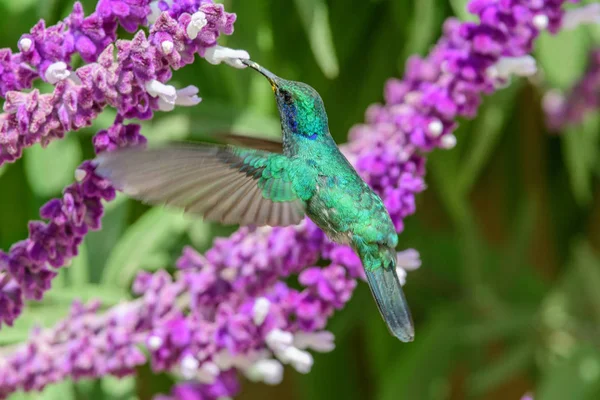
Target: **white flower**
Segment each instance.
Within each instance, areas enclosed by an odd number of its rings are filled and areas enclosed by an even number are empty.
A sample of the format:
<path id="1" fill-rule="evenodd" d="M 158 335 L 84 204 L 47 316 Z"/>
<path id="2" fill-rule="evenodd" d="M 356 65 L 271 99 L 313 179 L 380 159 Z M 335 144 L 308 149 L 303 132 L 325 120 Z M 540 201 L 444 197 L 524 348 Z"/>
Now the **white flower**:
<path id="1" fill-rule="evenodd" d="M 206 15 L 202 11 L 198 11 L 191 16 L 191 20 L 186 29 L 186 32 L 189 38 L 193 40 L 197 38 L 198 34 L 207 23 Z"/>
<path id="2" fill-rule="evenodd" d="M 194 357 L 190 355 L 186 355 L 180 362 L 180 367 L 182 376 L 187 379 L 191 379 L 196 376 L 198 370 L 199 364 L 198 360 Z"/>
<path id="3" fill-rule="evenodd" d="M 230 352 L 225 350 L 223 350 L 213 356 L 213 360 L 216 365 L 221 369 L 223 370 L 227 370 L 231 368 L 234 364 L 234 358 Z"/>
<path id="4" fill-rule="evenodd" d="M 267 316 L 269 312 L 271 303 L 267 298 L 261 297 L 256 300 L 252 310 L 253 314 L 253 321 L 255 325 L 259 326 L 263 323 Z"/>
<path id="5" fill-rule="evenodd" d="M 397 266 L 409 271 L 418 269 L 421 265 L 420 255 L 418 251 L 414 249 L 408 249 L 397 253 Z"/>
<path id="6" fill-rule="evenodd" d="M 282 362 L 291 364 L 298 372 L 306 374 L 310 371 L 314 362 L 312 355 L 293 346 L 290 346 L 281 352 L 277 353 L 277 356 Z"/>
<path id="7" fill-rule="evenodd" d="M 178 90 L 177 90 L 176 94 L 177 96 L 175 104 L 183 106 L 193 106 L 198 104 L 203 100 L 198 95 L 199 90 L 196 86 L 190 85 L 186 87 Z"/>
<path id="8" fill-rule="evenodd" d="M 562 109 L 566 102 L 565 96 L 561 92 L 557 90 L 550 90 L 545 93 L 542 99 L 542 107 L 546 113 L 555 113 Z"/>
<path id="9" fill-rule="evenodd" d="M 429 134 L 433 137 L 438 137 L 442 134 L 443 130 L 443 125 L 441 121 L 437 119 L 432 120 L 428 125 L 428 130 Z"/>
<path id="10" fill-rule="evenodd" d="M 457 142 L 457 141 L 456 137 L 452 134 L 445 134 L 441 139 L 440 144 L 442 148 L 446 149 L 450 149 L 454 148 Z"/>
<path id="11" fill-rule="evenodd" d="M 171 54 L 174 48 L 174 43 L 171 41 L 166 40 L 162 42 L 161 43 L 161 48 L 164 54 L 168 55 Z"/>
<path id="12" fill-rule="evenodd" d="M 29 38 L 25 37 L 27 38 L 24 38 L 19 41 L 19 46 L 22 51 L 26 52 L 30 50 L 33 44 L 33 41 Z"/>
<path id="13" fill-rule="evenodd" d="M 85 178 L 87 176 L 87 172 L 85 170 L 81 169 L 76 169 L 75 172 L 75 180 L 78 182 L 82 182 Z"/>
<path id="14" fill-rule="evenodd" d="M 316 351 L 323 352 L 329 352 L 335 349 L 334 336 L 331 332 L 325 331 L 321 331 L 319 332 L 299 332 L 294 335 L 294 346 L 300 349 L 312 349 Z"/>
<path id="15" fill-rule="evenodd" d="M 248 379 L 255 382 L 263 382 L 270 385 L 276 385 L 282 382 L 283 376 L 283 365 L 279 361 L 272 359 L 264 359 L 258 361 L 245 370 L 245 374 Z"/>
<path id="16" fill-rule="evenodd" d="M 166 85 L 155 79 L 146 83 L 145 87 L 148 93 L 153 97 L 159 97 L 159 109 L 163 111 L 170 111 L 174 109 L 175 104 L 177 97 L 177 92 L 174 86 L 170 85 Z"/>
<path id="17" fill-rule="evenodd" d="M 148 348 L 152 350 L 156 350 L 161 347 L 163 343 L 163 339 L 161 337 L 154 335 L 148 339 L 147 345 L 148 343 Z"/>
<path id="18" fill-rule="evenodd" d="M 69 77 L 70 73 L 68 69 L 67 64 L 61 61 L 59 61 L 50 65 L 47 69 L 44 76 L 47 82 L 51 84 L 56 84 L 56 83 L 65 79 Z"/>
<path id="19" fill-rule="evenodd" d="M 486 72 L 490 78 L 508 78 L 512 75 L 523 76 L 529 76 L 533 75 L 537 72 L 537 68 L 535 59 L 529 55 L 518 57 L 503 57 L 495 64 L 489 67 Z"/>
<path id="20" fill-rule="evenodd" d="M 406 282 L 407 271 L 402 268 L 398 267 L 396 269 L 396 273 L 398 277 L 398 279 L 401 285 L 404 286 Z"/>
<path id="21" fill-rule="evenodd" d="M 229 282 L 231 282 L 236 278 L 237 274 L 237 268 L 233 268 L 229 267 L 231 268 L 225 268 L 220 271 L 220 277 L 225 280 Z"/>
<path id="22" fill-rule="evenodd" d="M 535 15 L 532 22 L 535 27 L 540 30 L 543 30 L 547 28 L 549 24 L 549 19 L 547 15 L 543 14 L 538 14 L 536 15 Z"/>
<path id="23" fill-rule="evenodd" d="M 207 49 L 205 53 L 205 59 L 210 63 L 216 65 L 224 62 L 229 65 L 236 68 L 246 68 L 246 65 L 241 62 L 242 59 L 246 60 L 250 59 L 248 52 L 244 50 L 237 50 L 217 45 Z"/>
<path id="24" fill-rule="evenodd" d="M 147 92 L 153 97 L 159 97 L 159 109 L 162 111 L 170 111 L 174 109 L 175 105 L 192 106 L 200 103 L 202 99 L 197 96 L 198 88 L 192 85 L 186 87 L 178 90 L 173 86 L 164 84 L 157 80 L 151 80 L 145 84 Z"/>
<path id="25" fill-rule="evenodd" d="M 217 377 L 221 371 L 215 363 L 211 362 L 204 362 L 200 367 L 197 372 L 196 377 L 199 381 L 203 383 L 208 384 L 214 383 Z"/>
<path id="26" fill-rule="evenodd" d="M 276 352 L 282 350 L 287 347 L 292 345 L 293 341 L 293 335 L 289 332 L 284 331 L 279 329 L 274 329 L 268 333 L 265 339 L 266 343 L 272 350 Z"/>
<path id="27" fill-rule="evenodd" d="M 580 25 L 589 24 L 600 24 L 600 3 L 593 3 L 585 6 L 574 9 L 568 10 L 563 17 L 562 22 L 562 28 L 570 30 L 576 28 Z"/>
<path id="28" fill-rule="evenodd" d="M 421 265 L 420 255 L 418 251 L 414 249 L 408 249 L 397 253 L 397 263 L 396 272 L 400 282 L 403 286 L 406 282 L 407 271 L 412 271 L 418 269 Z M 453 135 L 450 136 L 454 137 Z"/>

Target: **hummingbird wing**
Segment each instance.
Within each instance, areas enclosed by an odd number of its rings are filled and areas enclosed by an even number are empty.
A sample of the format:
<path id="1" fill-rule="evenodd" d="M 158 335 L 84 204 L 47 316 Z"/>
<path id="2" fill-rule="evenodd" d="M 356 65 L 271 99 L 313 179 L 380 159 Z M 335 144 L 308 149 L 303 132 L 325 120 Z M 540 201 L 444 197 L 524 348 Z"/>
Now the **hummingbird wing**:
<path id="1" fill-rule="evenodd" d="M 304 204 L 294 193 L 286 168 L 289 164 L 289 159 L 282 155 L 256 150 L 227 146 L 191 145 L 176 145 L 148 150 L 130 149 L 102 154 L 95 161 L 97 174 L 108 179 L 126 194 L 150 204 L 166 204 L 182 208 L 187 212 L 201 215 L 206 219 L 226 224 L 286 226 L 299 223 L 304 218 Z"/>
<path id="2" fill-rule="evenodd" d="M 282 154 L 283 152 L 283 142 L 264 138 L 241 135 L 230 133 L 222 133 L 215 136 L 216 138 L 228 144 L 247 148 Z"/>

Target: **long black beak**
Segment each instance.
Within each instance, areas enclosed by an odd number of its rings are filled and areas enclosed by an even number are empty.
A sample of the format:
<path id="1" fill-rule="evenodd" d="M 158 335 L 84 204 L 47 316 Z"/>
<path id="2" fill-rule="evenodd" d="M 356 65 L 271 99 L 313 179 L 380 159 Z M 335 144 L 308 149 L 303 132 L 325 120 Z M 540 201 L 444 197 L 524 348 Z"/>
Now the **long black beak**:
<path id="1" fill-rule="evenodd" d="M 255 62 L 250 60 L 246 60 L 242 59 L 241 62 L 249 67 L 254 69 L 266 77 L 271 84 L 274 89 L 278 86 L 277 83 L 280 79 L 280 78 Z"/>

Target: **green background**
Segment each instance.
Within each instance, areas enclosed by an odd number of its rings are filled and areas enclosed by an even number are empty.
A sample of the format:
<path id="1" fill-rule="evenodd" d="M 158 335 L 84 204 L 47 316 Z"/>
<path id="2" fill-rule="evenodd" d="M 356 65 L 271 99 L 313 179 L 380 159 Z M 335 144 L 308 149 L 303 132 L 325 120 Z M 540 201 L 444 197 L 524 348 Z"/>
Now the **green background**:
<path id="1" fill-rule="evenodd" d="M 409 275 L 406 290 L 415 318 L 417 335 L 415 343 L 403 345 L 387 334 L 364 283 L 360 285 L 348 306 L 331 320 L 330 328 L 336 335 L 337 349 L 330 354 L 317 354 L 312 372 L 304 376 L 287 367 L 283 384 L 276 387 L 244 382 L 241 399 L 378 399 L 518 399 L 528 391 L 535 391 L 537 399 L 600 399 L 600 223 L 598 114 L 590 113 L 583 124 L 568 128 L 563 135 L 548 134 L 540 106 L 542 95 L 550 88 L 567 89 L 583 74 L 589 49 L 600 40 L 598 27 L 584 27 L 552 37 L 542 34 L 534 54 L 543 73 L 533 80 L 515 79 L 511 86 L 486 99 L 476 120 L 460 122 L 457 147 L 448 151 L 436 151 L 429 155 L 426 191 L 418 197 L 418 212 L 407 220 L 400 247 L 419 249 L 424 266 Z M 220 44 L 248 50 L 254 59 L 283 77 L 308 82 L 322 94 L 336 141 L 345 142 L 350 126 L 362 122 L 367 105 L 382 101 L 383 84 L 391 76 L 401 77 L 408 55 L 425 54 L 440 35 L 443 20 L 452 14 L 466 20 L 465 0 L 291 0 L 226 0 L 226 9 L 239 15 L 234 35 L 220 39 Z M 130 297 L 130 282 L 137 270 L 170 267 L 186 243 L 205 251 L 216 235 L 227 235 L 234 229 L 203 223 L 160 208 L 151 209 L 121 197 L 108 206 L 102 229 L 87 236 L 80 256 L 60 274 L 43 302 L 31 304 L 13 328 L 0 331 L 0 346 L 24 340 L 35 322 L 50 326 L 66 314 L 73 298 L 100 298 L 109 306 Z M 258 74 L 200 61 L 176 73 L 173 84 L 179 87 L 196 84 L 204 101 L 195 108 L 180 107 L 144 123 L 143 132 L 153 145 L 167 140 L 200 139 L 224 131 L 278 135 L 279 124 L 270 88 Z M 0 248 L 5 249 L 27 235 L 27 220 L 38 218 L 38 208 L 73 180 L 74 168 L 84 159 L 92 157 L 91 135 L 110 124 L 115 113 L 107 111 L 90 127 L 42 149 L 39 145 L 27 150 L 20 162 L 0 168 Z M 28 399 L 146 399 L 158 392 L 168 392 L 172 379 L 169 375 L 154 377 L 146 367 L 134 378 L 62 383 Z M 41 17 L 52 24 L 69 13 L 73 2 L 65 0 L 0 0 L 0 46 L 15 49 L 19 37 Z M 85 0 L 87 14 L 94 8 L 95 0 Z"/>

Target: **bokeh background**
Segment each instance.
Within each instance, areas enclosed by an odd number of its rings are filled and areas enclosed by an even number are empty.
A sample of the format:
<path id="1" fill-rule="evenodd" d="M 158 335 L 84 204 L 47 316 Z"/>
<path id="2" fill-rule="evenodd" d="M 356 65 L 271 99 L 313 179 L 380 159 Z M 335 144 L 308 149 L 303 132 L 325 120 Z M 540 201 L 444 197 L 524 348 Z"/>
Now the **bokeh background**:
<path id="1" fill-rule="evenodd" d="M 407 219 L 405 232 L 400 236 L 400 249 L 411 247 L 420 250 L 423 266 L 409 275 L 406 291 L 414 316 L 418 336 L 413 344 L 402 344 L 389 336 L 363 283 L 348 306 L 334 317 L 329 327 L 335 334 L 337 347 L 333 353 L 316 355 L 312 372 L 304 376 L 289 368 L 280 387 L 245 382 L 240 399 L 380 399 L 516 399 L 533 390 L 537 399 L 600 399 L 600 200 L 599 115 L 591 112 L 583 122 L 554 135 L 547 130 L 540 101 L 548 88 L 567 89 L 584 73 L 588 51 L 600 42 L 600 28 L 584 27 L 552 37 L 544 33 L 535 47 L 540 73 L 532 79 L 515 79 L 509 87 L 486 99 L 477 119 L 460 121 L 457 148 L 429 154 L 426 192 L 418 197 L 418 214 Z M 444 18 L 454 15 L 466 20 L 465 0 L 251 0 L 226 0 L 227 10 L 238 14 L 234 36 L 223 38 L 220 44 L 248 50 L 254 59 L 285 78 L 308 82 L 322 94 L 335 140 L 344 142 L 351 125 L 362 122 L 367 105 L 381 100 L 385 80 L 401 76 L 409 55 L 426 53 L 439 36 Z M 50 325 L 66 315 L 73 299 L 100 298 L 107 307 L 130 297 L 129 286 L 137 270 L 171 267 L 185 244 L 205 251 L 215 236 L 226 235 L 235 229 L 188 218 L 161 208 L 152 209 L 121 197 L 108 206 L 101 231 L 90 234 L 71 268 L 63 270 L 43 302 L 31 304 L 13 328 L 0 331 L 0 346 L 24 340 L 34 324 Z M 202 140 L 215 133 L 227 131 L 278 135 L 279 124 L 270 88 L 258 74 L 199 61 L 175 74 L 175 86 L 197 85 L 204 100 L 199 106 L 160 114 L 145 124 L 143 131 L 152 145 L 171 140 Z M 92 157 L 91 136 L 111 123 L 114 114 L 108 110 L 93 125 L 43 149 L 39 145 L 27 150 L 20 162 L 0 168 L 0 249 L 27 236 L 27 221 L 38 218 L 38 208 L 73 180 L 74 168 L 84 159 Z M 142 368 L 136 378 L 73 382 L 52 386 L 40 395 L 15 395 L 14 399 L 150 399 L 154 393 L 167 393 L 173 381 L 169 375 L 156 376 Z M 16 48 L 17 39 L 41 18 L 52 24 L 70 12 L 73 0 L 0 0 L 0 47 Z M 94 10 L 95 0 L 83 0 L 86 11 Z"/>

